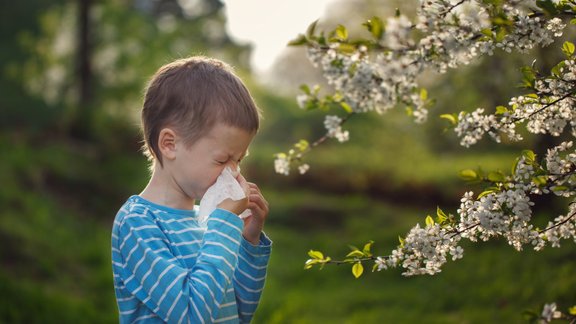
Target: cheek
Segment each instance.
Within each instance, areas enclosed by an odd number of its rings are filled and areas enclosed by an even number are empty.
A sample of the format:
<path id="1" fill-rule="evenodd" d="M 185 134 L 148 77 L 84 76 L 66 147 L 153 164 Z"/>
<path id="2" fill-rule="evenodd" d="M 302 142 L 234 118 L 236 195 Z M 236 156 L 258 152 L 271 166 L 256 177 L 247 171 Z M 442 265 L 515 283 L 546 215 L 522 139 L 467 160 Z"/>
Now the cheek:
<path id="1" fill-rule="evenodd" d="M 217 179 L 223 170 L 225 168 L 222 166 L 214 166 L 216 167 L 209 168 L 209 171 L 207 168 L 205 175 L 209 186 L 213 185 L 217 180 Z"/>

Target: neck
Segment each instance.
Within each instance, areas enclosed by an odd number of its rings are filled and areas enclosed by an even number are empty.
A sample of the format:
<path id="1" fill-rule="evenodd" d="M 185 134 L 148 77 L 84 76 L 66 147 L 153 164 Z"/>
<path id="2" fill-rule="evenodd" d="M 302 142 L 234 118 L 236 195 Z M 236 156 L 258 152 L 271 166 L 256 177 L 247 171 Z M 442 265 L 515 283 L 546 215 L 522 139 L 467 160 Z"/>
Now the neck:
<path id="1" fill-rule="evenodd" d="M 177 209 L 192 210 L 196 200 L 187 196 L 168 173 L 157 165 L 153 169 L 152 175 L 148 184 L 140 194 L 141 197 L 156 204 Z"/>

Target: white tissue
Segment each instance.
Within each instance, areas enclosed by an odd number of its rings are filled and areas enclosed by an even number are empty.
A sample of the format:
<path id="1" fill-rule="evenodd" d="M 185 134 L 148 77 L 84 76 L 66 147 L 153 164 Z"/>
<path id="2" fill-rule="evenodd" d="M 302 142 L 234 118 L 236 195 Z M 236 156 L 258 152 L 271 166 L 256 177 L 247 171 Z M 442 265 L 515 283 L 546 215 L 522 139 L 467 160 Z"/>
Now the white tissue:
<path id="1" fill-rule="evenodd" d="M 219 203 L 228 198 L 235 200 L 239 200 L 246 197 L 245 193 L 243 189 L 236 179 L 232 170 L 228 167 L 226 167 L 219 176 L 214 184 L 208 188 L 200 202 L 199 209 L 199 218 L 202 220 L 206 220 L 211 213 L 216 209 Z M 251 211 L 247 209 L 239 215 L 241 219 L 251 216 Z M 238 174 L 237 170 L 236 174 Z"/>

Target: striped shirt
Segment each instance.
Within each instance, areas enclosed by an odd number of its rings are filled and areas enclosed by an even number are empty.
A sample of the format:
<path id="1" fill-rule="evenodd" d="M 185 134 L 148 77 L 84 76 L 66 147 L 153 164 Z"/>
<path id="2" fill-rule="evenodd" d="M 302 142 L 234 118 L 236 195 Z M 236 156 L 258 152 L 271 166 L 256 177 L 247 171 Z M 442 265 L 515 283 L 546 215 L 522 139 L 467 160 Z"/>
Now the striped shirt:
<path id="1" fill-rule="evenodd" d="M 115 291 L 121 323 L 143 322 L 148 323 L 164 322 L 173 323 L 246 323 L 250 322 L 259 302 L 264 285 L 272 241 L 263 233 L 258 246 L 252 245 L 242 237 L 243 222 L 237 215 L 217 208 L 203 225 L 198 222 L 197 210 L 180 210 L 154 204 L 138 196 L 131 196 L 121 208 L 115 218 L 112 234 L 112 263 Z"/>

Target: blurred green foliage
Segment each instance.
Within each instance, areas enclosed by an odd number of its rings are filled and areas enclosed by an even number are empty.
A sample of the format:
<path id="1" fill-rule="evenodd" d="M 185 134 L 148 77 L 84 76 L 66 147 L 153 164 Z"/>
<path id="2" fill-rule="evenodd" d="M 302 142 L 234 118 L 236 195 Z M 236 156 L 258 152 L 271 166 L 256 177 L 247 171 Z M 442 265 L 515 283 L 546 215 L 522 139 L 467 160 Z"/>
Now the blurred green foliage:
<path id="1" fill-rule="evenodd" d="M 396 271 L 368 274 L 361 280 L 353 280 L 348 267 L 328 267 L 321 272 L 302 270 L 308 249 L 315 248 L 337 256 L 346 253 L 348 245 L 375 240 L 374 252 L 388 253 L 397 243 L 397 239 L 439 205 L 453 212 L 464 187 L 456 175 L 460 169 L 478 167 L 505 169 L 517 153 L 517 149 L 468 151 L 457 150 L 449 136 L 442 133 L 443 123 L 434 121 L 425 128 L 414 127 L 403 112 L 394 112 L 381 119 L 361 116 L 347 123 L 353 137 L 349 143 L 322 146 L 311 158 L 313 167 L 305 177 L 275 175 L 272 164 L 274 153 L 298 139 L 322 136 L 322 116 L 298 110 L 294 99 L 281 97 L 253 81 L 248 65 L 249 46 L 236 44 L 222 33 L 225 21 L 219 0 L 206 1 L 203 15 L 192 15 L 174 1 L 101 1 L 93 6 L 93 96 L 86 106 L 79 105 L 74 47 L 59 52 L 54 46 L 58 40 L 74 34 L 76 2 L 34 0 L 1 4 L 0 16 L 0 207 L 0 323 L 117 323 L 110 259 L 110 230 L 115 211 L 129 195 L 139 192 L 148 180 L 147 163 L 139 152 L 140 142 L 136 125 L 141 92 L 149 75 L 160 65 L 176 57 L 200 53 L 217 56 L 235 65 L 264 111 L 263 126 L 243 169 L 247 177 L 260 184 L 272 207 L 267 232 L 275 242 L 265 293 L 254 323 L 369 323 L 396 322 L 457 323 L 522 322 L 521 311 L 552 301 L 567 305 L 574 300 L 573 245 L 538 253 L 516 253 L 502 241 L 467 247 L 465 259 L 449 265 L 438 277 L 404 278 Z M 437 86 L 440 102 L 471 103 L 484 92 L 462 86 L 486 69 L 484 65 L 450 76 Z M 84 109 L 92 110 L 85 121 L 78 119 Z M 555 204 L 542 212 L 555 214 Z M 454 84 L 463 87 L 452 91 Z"/>

